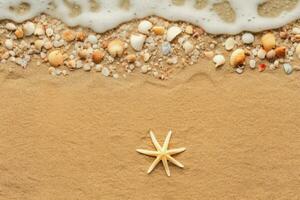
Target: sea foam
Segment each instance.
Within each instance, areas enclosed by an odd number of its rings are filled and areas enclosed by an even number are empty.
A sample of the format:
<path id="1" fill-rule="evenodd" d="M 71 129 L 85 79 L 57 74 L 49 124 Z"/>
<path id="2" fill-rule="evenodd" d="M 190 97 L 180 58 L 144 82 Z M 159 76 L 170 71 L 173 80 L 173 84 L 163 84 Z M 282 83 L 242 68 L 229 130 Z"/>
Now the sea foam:
<path id="1" fill-rule="evenodd" d="M 172 21 L 184 21 L 192 23 L 201 27 L 210 33 L 217 34 L 225 33 L 226 34 L 235 34 L 244 31 L 250 31 L 255 32 L 280 27 L 292 21 L 300 18 L 300 4 L 299 2 L 293 10 L 283 12 L 276 18 L 263 17 L 258 14 L 258 5 L 264 2 L 264 0 L 227 0 L 235 12 L 236 18 L 234 22 L 225 22 L 212 10 L 213 5 L 220 2 L 220 0 L 209 0 L 206 6 L 200 9 L 195 7 L 196 0 L 185 0 L 184 4 L 178 5 L 173 3 L 172 0 L 71 0 L 0 0 L 0 19 L 9 19 L 18 22 L 24 21 L 34 17 L 42 13 L 45 13 L 62 20 L 70 26 L 74 26 L 78 25 L 88 27 L 98 32 L 103 32 L 116 27 L 122 23 L 135 19 L 154 15 L 165 18 Z M 27 12 L 17 13 L 14 8 L 21 4 L 25 5 L 30 8 Z M 81 11 L 75 17 L 70 14 L 71 7 Z M 100 5 L 98 10 L 92 9 L 95 4 Z M 121 6 L 122 2 L 128 3 L 128 7 Z"/>

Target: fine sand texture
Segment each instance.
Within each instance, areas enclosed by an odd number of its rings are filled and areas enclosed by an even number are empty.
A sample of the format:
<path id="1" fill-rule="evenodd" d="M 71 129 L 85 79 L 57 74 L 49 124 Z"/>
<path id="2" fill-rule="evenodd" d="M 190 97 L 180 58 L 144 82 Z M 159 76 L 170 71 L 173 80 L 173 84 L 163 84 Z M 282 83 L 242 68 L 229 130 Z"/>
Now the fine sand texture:
<path id="1" fill-rule="evenodd" d="M 247 70 L 242 76 L 222 69 L 216 70 L 205 62 L 180 72 L 170 80 L 163 81 L 133 73 L 126 79 L 105 78 L 99 73 L 74 72 L 70 77 L 53 77 L 47 74 L 47 67 L 31 65 L 27 70 L 15 69 L 8 73 L 6 65 L 0 67 L 0 200 L 116 200 L 120 199 L 141 200 L 169 199 L 174 200 L 193 200 L 197 199 L 210 200 L 300 200 L 300 72 L 287 76 L 281 70 L 260 72 Z M 186 147 L 187 151 L 174 157 L 185 165 L 184 170 L 170 164 L 171 177 L 167 177 L 161 163 L 149 176 L 146 172 L 154 158 L 136 153 L 135 148 L 154 149 L 149 136 L 149 128 L 155 132 L 161 144 L 170 128 L 174 132 L 170 144 L 171 148 Z"/>

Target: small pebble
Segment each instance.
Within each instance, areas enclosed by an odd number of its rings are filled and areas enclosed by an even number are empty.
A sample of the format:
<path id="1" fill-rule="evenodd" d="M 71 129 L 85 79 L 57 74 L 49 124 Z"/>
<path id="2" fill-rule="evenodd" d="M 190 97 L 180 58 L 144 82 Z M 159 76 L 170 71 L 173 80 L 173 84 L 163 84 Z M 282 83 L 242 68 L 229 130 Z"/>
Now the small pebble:
<path id="1" fill-rule="evenodd" d="M 107 67 L 103 67 L 101 72 L 103 76 L 108 77 L 110 75 L 110 71 Z"/>
<path id="2" fill-rule="evenodd" d="M 288 75 L 292 73 L 293 72 L 293 68 L 291 64 L 287 63 L 285 63 L 284 65 L 283 63 L 283 68 L 286 74 Z"/>

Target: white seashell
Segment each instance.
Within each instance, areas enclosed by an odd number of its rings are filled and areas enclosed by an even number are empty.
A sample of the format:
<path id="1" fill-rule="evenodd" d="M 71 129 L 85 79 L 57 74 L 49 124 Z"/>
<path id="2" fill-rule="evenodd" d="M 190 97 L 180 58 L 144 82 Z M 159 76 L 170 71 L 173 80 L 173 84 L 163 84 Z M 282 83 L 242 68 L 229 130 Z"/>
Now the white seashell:
<path id="1" fill-rule="evenodd" d="M 47 28 L 46 31 L 46 35 L 49 37 L 53 36 L 54 32 L 52 28 Z"/>
<path id="2" fill-rule="evenodd" d="M 146 20 L 143 20 L 143 22 L 142 20 L 138 26 L 138 31 L 141 33 L 145 34 L 149 34 L 149 30 L 153 27 L 153 25 L 150 21 Z"/>
<path id="3" fill-rule="evenodd" d="M 249 61 L 249 65 L 251 69 L 255 69 L 256 67 L 256 60 L 253 59 Z"/>
<path id="4" fill-rule="evenodd" d="M 242 40 L 244 44 L 252 44 L 254 42 L 255 38 L 253 34 L 251 33 L 244 33 L 242 36 Z"/>
<path id="5" fill-rule="evenodd" d="M 5 47 L 10 50 L 12 50 L 14 45 L 13 40 L 9 39 L 5 40 Z"/>
<path id="6" fill-rule="evenodd" d="M 258 51 L 257 57 L 262 60 L 265 59 L 266 55 L 266 51 L 262 48 Z"/>
<path id="7" fill-rule="evenodd" d="M 148 72 L 148 66 L 147 65 L 143 65 L 141 68 L 141 72 L 144 74 Z"/>
<path id="8" fill-rule="evenodd" d="M 43 27 L 41 26 L 37 26 L 34 32 L 34 35 L 38 36 L 42 36 L 45 35 L 45 31 Z"/>
<path id="9" fill-rule="evenodd" d="M 110 71 L 107 67 L 103 67 L 101 72 L 103 76 L 108 77 L 110 75 Z"/>
<path id="10" fill-rule="evenodd" d="M 146 36 L 142 34 L 132 34 L 130 38 L 130 44 L 134 50 L 139 51 L 141 51 L 143 48 L 146 38 Z"/>
<path id="11" fill-rule="evenodd" d="M 235 39 L 231 37 L 226 40 L 224 46 L 225 44 L 225 49 L 228 51 L 232 50 L 235 46 L 236 45 L 236 41 L 234 40 Z"/>
<path id="12" fill-rule="evenodd" d="M 35 24 L 33 24 L 33 23 L 29 21 L 25 23 L 23 27 L 25 35 L 27 36 L 31 36 L 35 31 Z"/>
<path id="13" fill-rule="evenodd" d="M 300 28 L 299 27 L 295 27 L 292 29 L 292 33 L 295 34 L 300 34 Z"/>
<path id="14" fill-rule="evenodd" d="M 89 35 L 87 39 L 87 41 L 91 43 L 92 44 L 97 44 L 98 40 L 96 36 L 94 35 Z"/>
<path id="15" fill-rule="evenodd" d="M 168 42 L 164 42 L 161 47 L 162 54 L 166 56 L 167 55 L 168 55 L 172 52 L 172 48 L 170 43 Z"/>
<path id="16" fill-rule="evenodd" d="M 17 29 L 18 28 L 14 25 L 16 24 L 11 23 L 7 23 L 5 26 L 6 29 L 10 31 L 13 31 Z"/>
<path id="17" fill-rule="evenodd" d="M 296 48 L 296 54 L 299 59 L 300 59 L 300 44 L 298 44 Z"/>
<path id="18" fill-rule="evenodd" d="M 183 44 L 183 49 L 184 49 L 186 54 L 187 54 L 193 51 L 194 47 L 194 45 L 189 41 L 185 41 Z"/>
<path id="19" fill-rule="evenodd" d="M 215 66 L 216 68 L 221 66 L 225 64 L 225 57 L 222 55 L 216 55 L 215 57 L 214 55 L 213 61 L 215 64 Z"/>
<path id="20" fill-rule="evenodd" d="M 180 27 L 176 26 L 173 26 L 169 28 L 167 32 L 167 41 L 171 42 L 172 41 L 180 34 L 182 33 L 182 29 Z"/>
<path id="21" fill-rule="evenodd" d="M 244 69 L 240 67 L 236 69 L 236 73 L 241 74 L 244 72 Z"/>
<path id="22" fill-rule="evenodd" d="M 283 68 L 286 74 L 288 74 L 288 75 L 292 73 L 293 72 L 293 68 L 291 64 L 285 63 L 284 65 L 283 63 Z"/>

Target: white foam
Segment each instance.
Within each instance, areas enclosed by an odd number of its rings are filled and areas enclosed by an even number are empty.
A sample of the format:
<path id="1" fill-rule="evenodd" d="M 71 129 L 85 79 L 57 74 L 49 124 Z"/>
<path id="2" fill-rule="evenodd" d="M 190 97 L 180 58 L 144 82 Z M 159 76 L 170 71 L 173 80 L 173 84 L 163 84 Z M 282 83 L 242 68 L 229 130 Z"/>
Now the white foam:
<path id="1" fill-rule="evenodd" d="M 184 5 L 179 6 L 172 4 L 171 0 L 130 0 L 130 4 L 129 9 L 120 8 L 120 0 L 97 0 L 101 5 L 101 9 L 97 12 L 90 10 L 90 0 L 72 0 L 81 7 L 81 14 L 75 17 L 70 17 L 70 10 L 63 0 L 0 0 L 0 19 L 10 19 L 19 22 L 32 18 L 42 13 L 46 13 L 62 20 L 66 23 L 71 26 L 79 25 L 91 28 L 98 32 L 103 32 L 116 27 L 120 24 L 138 18 L 142 18 L 153 15 L 159 16 L 174 21 L 179 20 L 189 22 L 202 27 L 208 32 L 216 34 L 224 33 L 231 34 L 235 34 L 244 31 L 251 31 L 255 32 L 280 27 L 292 21 L 300 18 L 300 3 L 291 11 L 282 13 L 276 19 L 272 18 L 262 17 L 258 15 L 257 10 L 258 5 L 264 0 L 228 0 L 236 13 L 236 18 L 235 22 L 231 23 L 224 22 L 212 9 L 213 4 L 221 1 L 219 0 L 209 0 L 207 6 L 202 9 L 195 9 L 195 0 L 186 0 Z M 31 7 L 30 11 L 23 14 L 17 14 L 9 9 L 10 6 L 15 6 L 23 2 L 29 3 Z M 49 9 L 50 1 L 56 5 L 56 9 Z"/>

